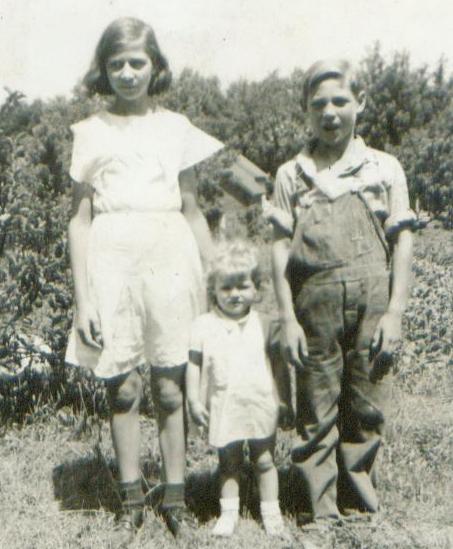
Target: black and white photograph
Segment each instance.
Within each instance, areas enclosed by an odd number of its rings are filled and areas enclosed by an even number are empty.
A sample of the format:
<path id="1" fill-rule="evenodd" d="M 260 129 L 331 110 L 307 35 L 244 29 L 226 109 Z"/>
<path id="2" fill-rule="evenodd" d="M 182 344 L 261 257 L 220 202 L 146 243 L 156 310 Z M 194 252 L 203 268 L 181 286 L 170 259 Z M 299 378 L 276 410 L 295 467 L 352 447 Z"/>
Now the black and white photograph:
<path id="1" fill-rule="evenodd" d="M 11 549 L 239 548 L 286 549 L 453 549 L 453 59 L 453 8 L 449 0 L 229 0 L 0 0 L 0 547 Z"/>

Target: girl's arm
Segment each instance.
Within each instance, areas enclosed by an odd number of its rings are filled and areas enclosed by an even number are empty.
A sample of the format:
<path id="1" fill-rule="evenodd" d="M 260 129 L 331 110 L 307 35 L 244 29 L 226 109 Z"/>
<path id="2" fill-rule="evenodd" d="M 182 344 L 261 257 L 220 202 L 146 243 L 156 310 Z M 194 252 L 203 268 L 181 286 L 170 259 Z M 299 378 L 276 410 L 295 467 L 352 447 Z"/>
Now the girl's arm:
<path id="1" fill-rule="evenodd" d="M 197 180 L 194 168 L 189 168 L 180 173 L 179 178 L 182 200 L 182 213 L 186 218 L 194 234 L 203 262 L 206 263 L 212 255 L 212 250 L 213 246 L 210 231 L 206 220 L 198 205 L 197 188 Z"/>
<path id="2" fill-rule="evenodd" d="M 291 364 L 298 367 L 302 367 L 302 356 L 308 354 L 306 339 L 302 328 L 296 318 L 293 303 L 290 286 L 285 274 L 289 256 L 289 246 L 290 240 L 284 232 L 276 225 L 274 228 L 274 242 L 272 248 L 272 268 L 274 288 L 277 300 L 281 325 L 281 340 L 282 350 Z"/>
<path id="3" fill-rule="evenodd" d="M 384 353 L 391 354 L 395 349 L 395 347 L 401 336 L 401 326 L 402 316 L 406 307 L 408 300 L 411 276 L 411 269 L 413 250 L 413 236 L 410 229 L 404 229 L 399 232 L 394 248 L 392 263 L 392 279 L 390 300 L 387 311 L 380 320 L 375 332 L 372 343 L 372 349 L 373 353 Z"/>
<path id="4" fill-rule="evenodd" d="M 73 183 L 72 208 L 68 234 L 71 266 L 73 275 L 76 307 L 76 328 L 83 342 L 93 347 L 100 348 L 99 322 L 89 302 L 88 295 L 87 274 L 87 255 L 88 237 L 92 219 L 92 189 L 88 184 L 80 183 Z"/>
<path id="5" fill-rule="evenodd" d="M 188 405 L 191 416 L 197 425 L 207 427 L 209 419 L 209 413 L 200 400 L 199 390 L 200 386 L 200 366 L 194 362 L 189 353 L 189 360 L 186 371 L 186 388 Z"/>

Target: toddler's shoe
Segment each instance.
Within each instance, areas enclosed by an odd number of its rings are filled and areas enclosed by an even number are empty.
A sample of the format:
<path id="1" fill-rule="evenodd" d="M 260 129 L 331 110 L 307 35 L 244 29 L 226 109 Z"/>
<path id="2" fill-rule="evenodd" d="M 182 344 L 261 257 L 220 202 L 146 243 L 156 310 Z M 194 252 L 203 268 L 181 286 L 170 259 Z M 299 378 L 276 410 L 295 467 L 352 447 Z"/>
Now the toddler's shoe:
<path id="1" fill-rule="evenodd" d="M 278 501 L 262 501 L 260 504 L 261 515 L 265 531 L 270 536 L 276 536 L 287 541 L 290 541 L 290 537 L 285 528 Z"/>
<path id="2" fill-rule="evenodd" d="M 221 514 L 216 523 L 213 529 L 212 534 L 219 537 L 231 537 L 233 534 L 239 519 L 239 498 L 221 498 L 220 500 Z"/>

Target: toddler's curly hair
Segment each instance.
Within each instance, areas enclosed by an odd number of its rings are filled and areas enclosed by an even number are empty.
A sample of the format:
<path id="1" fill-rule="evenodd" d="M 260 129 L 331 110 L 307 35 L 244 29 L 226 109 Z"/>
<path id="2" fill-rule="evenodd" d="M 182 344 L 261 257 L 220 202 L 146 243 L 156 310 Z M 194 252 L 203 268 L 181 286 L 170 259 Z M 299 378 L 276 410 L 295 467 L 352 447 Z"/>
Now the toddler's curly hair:
<path id="1" fill-rule="evenodd" d="M 257 290 L 260 290 L 262 279 L 262 271 L 258 260 L 256 247 L 242 240 L 230 240 L 216 244 L 214 253 L 208 267 L 207 280 L 207 286 L 208 300 L 211 305 L 216 304 L 215 287 L 216 280 L 219 275 L 244 274 L 249 274 Z"/>

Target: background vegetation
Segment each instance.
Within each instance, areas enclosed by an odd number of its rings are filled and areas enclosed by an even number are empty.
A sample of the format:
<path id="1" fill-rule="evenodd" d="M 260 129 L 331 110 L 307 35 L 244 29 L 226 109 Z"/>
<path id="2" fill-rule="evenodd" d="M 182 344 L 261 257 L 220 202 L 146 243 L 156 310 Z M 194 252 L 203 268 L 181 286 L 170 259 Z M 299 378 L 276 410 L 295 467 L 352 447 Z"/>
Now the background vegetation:
<path id="1" fill-rule="evenodd" d="M 30 102 L 19 92 L 11 92 L 0 108 L 0 459 L 0 511 L 4 527 L 0 535 L 0 547 L 107 547 L 104 534 L 112 515 L 96 512 L 116 506 L 112 478 L 115 473 L 109 441 L 105 426 L 106 405 L 102 385 L 78 370 L 65 368 L 62 360 L 71 321 L 72 293 L 66 236 L 70 196 L 69 166 L 72 137 L 69 126 L 101 106 L 99 98 L 88 99 L 76 88 L 72 98 Z M 453 547 L 451 510 L 453 442 L 451 346 L 451 256 L 453 145 L 452 78 L 445 73 L 445 62 L 441 59 L 436 67 L 412 67 L 408 54 L 397 54 L 385 61 L 377 45 L 361 62 L 361 77 L 368 91 L 367 108 L 359 123 L 359 133 L 373 146 L 390 151 L 401 159 L 407 175 L 412 206 L 430 217 L 435 227 L 418 236 L 414 287 L 396 379 L 395 403 L 383 458 L 382 492 L 384 507 L 379 528 L 341 527 L 330 533 L 331 546 L 348 548 L 423 547 Z M 219 81 L 185 70 L 162 101 L 169 108 L 187 114 L 194 123 L 229 145 L 228 150 L 200 168 L 200 199 L 207 216 L 214 219 L 222 209 L 222 192 L 218 185 L 220 172 L 239 151 L 272 176 L 279 165 L 297 152 L 307 137 L 300 101 L 303 73 L 302 69 L 285 78 L 272 74 L 261 82 L 239 81 L 222 91 Z M 190 472 L 206 490 L 208 509 L 197 506 L 196 484 L 190 484 L 199 517 L 209 520 L 215 512 L 216 496 L 209 473 L 201 484 L 201 471 L 209 471 L 215 461 L 202 442 L 193 439 L 188 456 Z M 268 232 L 256 206 L 237 212 L 237 229 L 259 243 L 265 258 Z M 159 461 L 153 420 L 147 420 L 143 466 L 144 482 L 149 486 L 156 480 Z M 235 545 L 268 544 L 253 520 L 253 492 Z M 281 434 L 277 457 L 282 471 L 282 500 L 289 518 L 292 510 L 286 457 L 293 433 Z M 145 539 L 165 546 L 172 544 L 155 519 L 145 531 Z M 196 546 L 213 546 L 206 527 L 201 529 Z M 146 394 L 142 410 L 152 417 L 152 404 Z M 288 523 L 297 543 L 303 539 L 288 517 Z M 263 307 L 273 310 L 270 286 Z M 86 509 L 94 515 L 90 518 L 80 516 Z M 59 507 L 73 512 L 58 513 Z"/>

